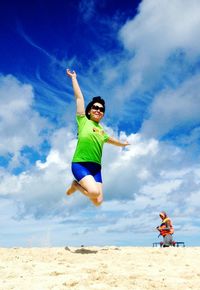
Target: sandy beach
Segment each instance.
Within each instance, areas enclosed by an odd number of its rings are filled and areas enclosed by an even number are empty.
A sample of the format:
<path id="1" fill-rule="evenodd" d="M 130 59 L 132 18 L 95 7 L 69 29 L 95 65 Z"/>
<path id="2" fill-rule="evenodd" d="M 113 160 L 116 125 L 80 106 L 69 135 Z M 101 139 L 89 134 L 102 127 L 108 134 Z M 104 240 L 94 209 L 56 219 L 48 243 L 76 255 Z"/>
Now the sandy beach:
<path id="1" fill-rule="evenodd" d="M 106 290 L 117 289 L 121 290 L 154 289 L 177 290 L 200 289 L 200 248 L 195 247 L 187 248 L 154 248 L 132 247 L 82 247 L 78 248 L 70 247 L 64 248 L 0 248 L 0 290 L 12 290 L 10 289 L 25 290 L 32 289 L 39 290 L 52 289 L 56 290 L 73 289 L 84 290 L 97 289 Z"/>

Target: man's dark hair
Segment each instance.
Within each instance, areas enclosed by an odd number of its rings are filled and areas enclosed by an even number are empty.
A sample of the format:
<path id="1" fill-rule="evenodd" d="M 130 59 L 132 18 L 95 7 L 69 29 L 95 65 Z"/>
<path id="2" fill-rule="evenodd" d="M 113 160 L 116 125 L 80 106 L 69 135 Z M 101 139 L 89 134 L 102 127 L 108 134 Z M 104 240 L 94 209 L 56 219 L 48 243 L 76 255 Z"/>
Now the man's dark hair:
<path id="1" fill-rule="evenodd" d="M 104 109 L 105 112 L 105 101 L 99 96 L 95 96 L 97 97 L 93 97 L 92 101 L 87 105 L 85 112 L 87 118 L 90 119 L 89 111 L 90 111 L 94 103 L 98 103 L 102 104 L 102 105 Z"/>

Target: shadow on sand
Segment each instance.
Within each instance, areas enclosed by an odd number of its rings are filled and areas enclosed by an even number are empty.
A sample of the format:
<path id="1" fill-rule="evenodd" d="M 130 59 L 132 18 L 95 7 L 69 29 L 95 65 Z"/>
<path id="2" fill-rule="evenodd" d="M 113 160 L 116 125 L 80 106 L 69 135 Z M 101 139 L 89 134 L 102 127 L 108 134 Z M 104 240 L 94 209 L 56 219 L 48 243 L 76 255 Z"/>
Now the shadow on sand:
<path id="1" fill-rule="evenodd" d="M 66 246 L 65 249 L 66 250 L 72 253 L 85 254 L 95 254 L 99 251 L 95 250 L 93 250 L 85 249 L 82 245 L 81 248 L 74 251 L 73 252 L 70 248 Z"/>

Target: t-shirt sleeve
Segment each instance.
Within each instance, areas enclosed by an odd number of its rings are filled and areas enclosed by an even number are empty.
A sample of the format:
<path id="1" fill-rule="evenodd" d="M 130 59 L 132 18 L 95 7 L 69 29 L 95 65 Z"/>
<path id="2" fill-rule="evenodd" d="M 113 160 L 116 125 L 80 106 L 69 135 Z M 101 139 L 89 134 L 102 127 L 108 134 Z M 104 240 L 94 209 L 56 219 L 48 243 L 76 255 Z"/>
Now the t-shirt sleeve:
<path id="1" fill-rule="evenodd" d="M 81 130 L 87 121 L 87 117 L 84 115 L 76 115 L 76 120 L 78 125 L 78 129 Z"/>
<path id="2" fill-rule="evenodd" d="M 105 132 L 103 127 L 100 125 L 101 129 L 103 133 L 103 137 L 104 143 L 107 142 L 110 136 Z"/>
<path id="3" fill-rule="evenodd" d="M 104 135 L 104 142 L 107 142 L 109 138 L 109 136 L 106 132 Z"/>

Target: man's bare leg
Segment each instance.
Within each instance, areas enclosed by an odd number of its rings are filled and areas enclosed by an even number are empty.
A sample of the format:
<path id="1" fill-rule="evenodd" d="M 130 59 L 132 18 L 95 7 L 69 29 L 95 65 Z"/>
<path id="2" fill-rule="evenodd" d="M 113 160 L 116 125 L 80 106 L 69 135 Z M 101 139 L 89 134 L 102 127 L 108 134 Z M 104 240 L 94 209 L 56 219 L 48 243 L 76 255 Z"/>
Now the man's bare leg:
<path id="1" fill-rule="evenodd" d="M 66 194 L 69 195 L 73 194 L 77 189 L 78 182 L 75 180 L 74 179 L 70 187 L 67 189 Z"/>
<path id="2" fill-rule="evenodd" d="M 72 182 L 71 187 L 67 190 L 66 194 L 69 195 L 73 194 L 76 190 L 78 190 L 90 199 L 95 206 L 99 206 L 102 202 L 103 200 L 102 183 L 96 182 L 92 176 L 87 176 L 83 178 L 79 183 L 75 180 Z M 88 190 L 85 189 L 88 188 Z"/>
<path id="3" fill-rule="evenodd" d="M 67 189 L 66 194 L 69 195 L 73 194 L 74 192 L 78 190 L 82 193 L 88 197 L 89 197 L 89 195 L 87 191 L 88 190 L 86 190 L 75 180 L 74 179 L 70 187 Z"/>
<path id="4" fill-rule="evenodd" d="M 90 198 L 90 199 L 93 203 L 95 206 L 100 206 L 102 204 L 103 200 L 103 192 L 102 183 L 98 182 L 97 181 L 97 185 L 99 189 L 99 191 L 100 193 L 98 197 L 94 198 Z"/>

